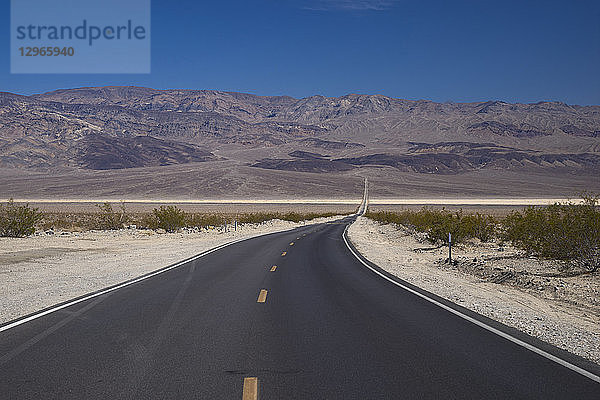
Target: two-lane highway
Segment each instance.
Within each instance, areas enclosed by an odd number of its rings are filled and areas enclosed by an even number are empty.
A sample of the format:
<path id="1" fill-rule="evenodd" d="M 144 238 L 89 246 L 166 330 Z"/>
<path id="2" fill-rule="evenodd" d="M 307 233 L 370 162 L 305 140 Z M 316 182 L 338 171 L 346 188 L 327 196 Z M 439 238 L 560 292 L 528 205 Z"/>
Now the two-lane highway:
<path id="1" fill-rule="evenodd" d="M 482 399 L 599 399 L 600 383 L 458 316 L 402 288 L 369 269 L 352 254 L 342 236 L 351 216 L 335 223 L 315 225 L 238 242 L 139 282 L 99 295 L 4 330 L 0 332 L 0 397 L 9 399 L 50 398 L 72 399 L 127 398 L 154 399 L 177 398 L 223 399 L 305 399 Z"/>

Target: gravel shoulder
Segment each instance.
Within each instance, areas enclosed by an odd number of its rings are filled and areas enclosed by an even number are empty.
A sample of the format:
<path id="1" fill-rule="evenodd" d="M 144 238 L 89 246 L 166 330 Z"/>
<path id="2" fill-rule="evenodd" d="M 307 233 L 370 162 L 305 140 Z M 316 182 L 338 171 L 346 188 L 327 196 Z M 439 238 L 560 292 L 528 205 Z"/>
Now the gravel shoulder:
<path id="1" fill-rule="evenodd" d="M 453 265 L 443 262 L 447 256 L 447 248 L 432 249 L 422 238 L 394 225 L 378 223 L 360 216 L 348 230 L 349 239 L 365 257 L 385 270 L 406 281 L 467 308 L 527 333 L 549 343 L 600 364 L 600 277 L 596 275 L 565 276 L 559 273 L 556 263 L 528 258 L 516 250 L 509 247 L 500 247 L 496 244 L 470 243 L 453 249 L 453 256 L 457 262 Z"/>
<path id="2" fill-rule="evenodd" d="M 238 226 L 237 232 L 231 229 L 227 232 L 218 229 L 204 230 L 188 230 L 178 233 L 160 233 L 150 230 L 127 229 L 116 231 L 59 232 L 51 234 L 41 233 L 25 238 L 0 238 L 0 323 L 4 323 L 61 302 L 125 281 L 196 255 L 206 250 L 231 241 L 295 228 L 304 225 L 331 221 L 341 217 L 329 217 L 298 223 L 274 220 L 259 224 L 247 224 Z"/>

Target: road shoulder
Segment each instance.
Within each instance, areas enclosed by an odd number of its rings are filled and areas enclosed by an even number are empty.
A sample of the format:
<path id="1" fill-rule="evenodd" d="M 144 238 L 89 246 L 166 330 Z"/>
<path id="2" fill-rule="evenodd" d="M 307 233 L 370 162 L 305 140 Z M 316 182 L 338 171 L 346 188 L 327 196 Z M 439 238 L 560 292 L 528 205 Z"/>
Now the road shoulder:
<path id="1" fill-rule="evenodd" d="M 389 273 L 407 282 L 452 302 L 494 320 L 596 363 L 600 363 L 600 350 L 597 345 L 600 341 L 600 327 L 596 315 L 590 315 L 590 309 L 581 309 L 576 306 L 538 297 L 513 287 L 485 281 L 478 277 L 443 265 L 436 261 L 437 255 L 413 251 L 424 245 L 390 225 L 382 225 L 361 216 L 348 230 L 348 237 L 359 252 L 367 259 Z"/>

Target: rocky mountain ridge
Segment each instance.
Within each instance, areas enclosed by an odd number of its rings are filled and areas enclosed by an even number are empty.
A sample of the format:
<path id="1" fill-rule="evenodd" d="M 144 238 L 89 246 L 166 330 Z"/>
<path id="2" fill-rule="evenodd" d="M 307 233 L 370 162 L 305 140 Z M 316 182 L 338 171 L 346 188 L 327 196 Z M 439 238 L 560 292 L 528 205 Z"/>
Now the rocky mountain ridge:
<path id="1" fill-rule="evenodd" d="M 6 168 L 45 169 L 65 168 L 88 169 L 119 169 L 189 163 L 209 163 L 227 159 L 258 168 L 319 173 L 352 172 L 361 168 L 394 168 L 401 171 L 435 174 L 455 174 L 484 168 L 505 169 L 524 169 L 531 168 L 600 171 L 600 106 L 578 106 L 555 102 L 542 102 L 531 104 L 513 104 L 497 101 L 466 103 L 442 103 L 397 99 L 384 96 L 351 94 L 339 97 L 314 96 L 298 99 L 287 96 L 259 96 L 241 93 L 204 90 L 160 90 L 137 87 L 100 87 L 65 89 L 32 96 L 0 93 L 0 165 Z M 294 152 L 327 153 L 328 157 L 295 157 Z"/>

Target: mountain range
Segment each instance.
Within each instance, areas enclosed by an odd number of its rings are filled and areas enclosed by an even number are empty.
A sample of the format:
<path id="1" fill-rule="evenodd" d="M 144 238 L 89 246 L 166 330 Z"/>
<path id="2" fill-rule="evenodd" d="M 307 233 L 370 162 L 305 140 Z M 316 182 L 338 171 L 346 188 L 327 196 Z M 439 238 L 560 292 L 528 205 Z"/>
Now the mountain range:
<path id="1" fill-rule="evenodd" d="M 135 176 L 171 174 L 178 169 L 217 172 L 218 180 L 227 187 L 240 180 L 262 182 L 262 189 L 244 192 L 237 186 L 230 192 L 217 188 L 186 192 L 187 183 L 175 181 L 157 192 L 140 187 L 131 192 L 107 182 L 96 194 L 168 196 L 174 193 L 185 196 L 220 197 L 234 195 L 290 196 L 295 194 L 286 183 L 263 182 L 265 176 L 278 176 L 283 180 L 318 181 L 324 184 L 304 186 L 299 196 L 348 196 L 364 175 L 379 181 L 382 196 L 401 196 L 408 176 L 423 187 L 409 193 L 425 193 L 432 179 L 460 182 L 495 179 L 503 184 L 517 176 L 547 194 L 600 189 L 600 106 L 580 106 L 554 102 L 513 104 L 497 101 L 466 103 L 438 103 L 422 100 L 402 100 L 379 95 L 313 96 L 301 99 L 284 96 L 259 96 L 241 93 L 204 90 L 160 90 L 138 87 L 98 87 L 56 90 L 52 92 L 28 96 L 0 92 L 0 183 L 5 183 L 0 195 L 29 197 L 62 195 L 51 187 L 57 176 L 81 177 L 79 187 L 76 183 L 64 189 L 71 195 L 82 196 L 89 192 L 87 176 L 120 176 L 125 180 Z M 36 190 L 15 184 L 20 176 L 28 182 L 41 181 Z M 470 187 L 467 194 L 479 191 Z"/>

